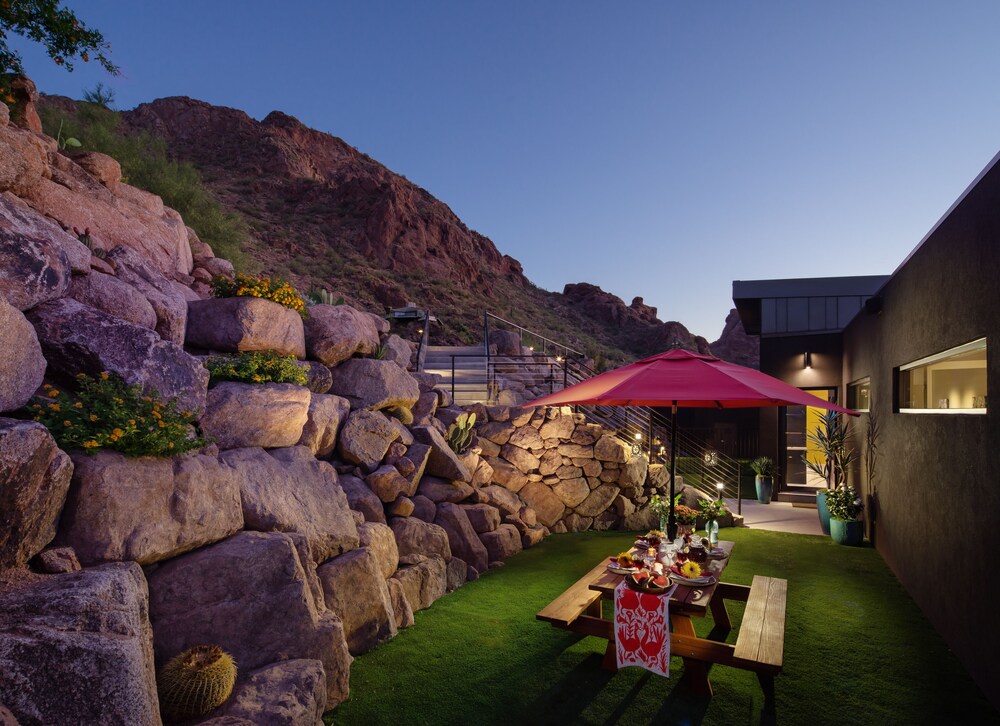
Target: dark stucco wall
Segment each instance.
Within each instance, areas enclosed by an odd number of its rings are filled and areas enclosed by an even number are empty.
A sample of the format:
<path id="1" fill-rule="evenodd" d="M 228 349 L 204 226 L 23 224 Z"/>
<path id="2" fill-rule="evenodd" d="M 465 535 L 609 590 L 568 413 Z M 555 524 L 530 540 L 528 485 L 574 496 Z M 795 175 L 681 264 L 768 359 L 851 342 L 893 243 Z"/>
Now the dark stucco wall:
<path id="1" fill-rule="evenodd" d="M 882 311 L 876 315 L 861 313 L 843 333 L 843 382 L 871 376 L 873 408 L 881 424 L 880 458 L 875 481 L 877 502 L 874 537 L 878 551 L 996 706 L 1000 707 L 1000 535 L 1000 166 L 993 166 L 884 287 Z M 985 336 L 988 344 L 987 386 L 990 405 L 987 415 L 907 414 L 893 413 L 893 372 L 898 366 Z M 854 481 L 869 492 L 868 482 L 857 476 Z M 856 430 L 861 437 L 867 416 L 863 416 Z"/>

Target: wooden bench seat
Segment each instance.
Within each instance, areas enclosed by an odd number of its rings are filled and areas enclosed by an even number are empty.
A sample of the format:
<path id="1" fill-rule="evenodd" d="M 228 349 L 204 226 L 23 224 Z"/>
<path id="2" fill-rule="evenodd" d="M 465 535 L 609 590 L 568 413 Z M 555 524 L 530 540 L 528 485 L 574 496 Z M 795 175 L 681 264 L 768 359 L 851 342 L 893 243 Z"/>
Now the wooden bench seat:
<path id="1" fill-rule="evenodd" d="M 783 650 L 785 627 L 787 581 L 783 579 L 759 576 L 754 576 L 733 654 L 732 666 L 754 671 L 758 678 L 765 697 L 765 711 L 773 711 L 775 702 L 774 687 L 774 676 L 780 672 L 783 666 Z"/>
<path id="2" fill-rule="evenodd" d="M 558 597 L 536 614 L 536 619 L 550 623 L 554 626 L 569 630 L 583 614 L 594 615 L 596 609 L 596 617 L 600 617 L 600 603 L 602 596 L 600 592 L 589 588 L 596 576 L 606 569 L 606 564 L 602 562 L 577 581 Z"/>

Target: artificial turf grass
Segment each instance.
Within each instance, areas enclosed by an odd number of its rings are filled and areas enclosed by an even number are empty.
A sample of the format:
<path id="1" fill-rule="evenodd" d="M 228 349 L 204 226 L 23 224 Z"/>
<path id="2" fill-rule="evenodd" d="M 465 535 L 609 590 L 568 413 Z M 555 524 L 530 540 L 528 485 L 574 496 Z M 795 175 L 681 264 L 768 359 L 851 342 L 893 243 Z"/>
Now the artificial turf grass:
<path id="1" fill-rule="evenodd" d="M 627 548 L 634 538 L 630 534 L 589 532 L 554 536 L 416 614 L 416 625 L 400 633 L 395 639 L 356 659 L 351 670 L 351 698 L 330 714 L 338 724 L 461 724 L 526 723 L 731 724 L 759 722 L 764 696 L 751 672 L 718 666 L 710 672 L 715 695 L 710 701 L 693 697 L 679 681 L 683 666 L 678 658 L 671 659 L 672 676 L 667 680 L 633 667 L 612 675 L 599 667 L 606 641 L 562 631 L 534 619 L 534 614 L 604 557 Z M 789 580 L 784 672 L 776 678 L 777 722 L 791 724 L 1000 723 L 998 716 L 872 548 L 843 548 L 828 538 L 744 529 L 726 529 L 722 533 L 737 544 L 723 579 L 749 585 L 755 573 Z M 726 601 L 735 627 L 727 640 L 735 643 L 743 604 Z M 712 628 L 711 617 L 695 618 L 696 631 L 703 636 Z"/>

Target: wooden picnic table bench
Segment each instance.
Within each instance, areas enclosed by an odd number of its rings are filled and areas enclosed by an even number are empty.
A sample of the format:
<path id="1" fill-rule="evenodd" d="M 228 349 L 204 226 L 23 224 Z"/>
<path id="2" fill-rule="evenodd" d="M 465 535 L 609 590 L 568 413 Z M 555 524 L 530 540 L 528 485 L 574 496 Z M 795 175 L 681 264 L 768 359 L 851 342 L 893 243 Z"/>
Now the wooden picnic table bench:
<path id="1" fill-rule="evenodd" d="M 719 582 L 715 586 L 699 587 L 677 586 L 670 603 L 671 637 L 671 653 L 684 660 L 684 677 L 695 694 L 711 697 L 712 689 L 708 674 L 712 665 L 718 664 L 755 671 L 765 696 L 765 708 L 774 708 L 774 677 L 782 670 L 787 580 L 755 575 L 750 586 Z M 623 577 L 608 571 L 605 559 L 536 614 L 536 618 L 559 628 L 609 640 L 601 667 L 617 671 L 613 623 L 603 618 L 602 601 L 614 599 L 614 589 Z M 717 628 L 727 633 L 732 627 L 724 600 L 743 601 L 747 603 L 735 645 L 698 637 L 691 618 L 711 612 Z M 734 543 L 720 541 L 720 545 L 730 553 Z"/>

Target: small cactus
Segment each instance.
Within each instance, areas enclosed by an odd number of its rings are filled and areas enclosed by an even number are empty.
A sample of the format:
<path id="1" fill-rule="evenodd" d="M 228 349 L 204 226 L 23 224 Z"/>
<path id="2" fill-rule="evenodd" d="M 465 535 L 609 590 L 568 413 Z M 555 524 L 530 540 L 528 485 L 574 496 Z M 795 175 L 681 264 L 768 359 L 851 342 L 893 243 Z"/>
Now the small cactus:
<path id="1" fill-rule="evenodd" d="M 231 694 L 236 680 L 237 668 L 233 658 L 216 645 L 194 647 L 172 658 L 160 671 L 157 678 L 157 687 L 161 710 L 167 718 L 179 720 L 202 716 L 225 702 Z"/>
<path id="2" fill-rule="evenodd" d="M 398 420 L 403 424 L 407 426 L 413 424 L 414 420 L 411 408 L 399 406 L 392 406 L 383 412 Z"/>
<path id="3" fill-rule="evenodd" d="M 447 434 L 447 439 L 450 447 L 457 454 L 463 454 L 468 448 L 471 443 L 473 434 L 473 429 L 476 419 L 476 413 L 462 413 L 449 428 Z"/>

